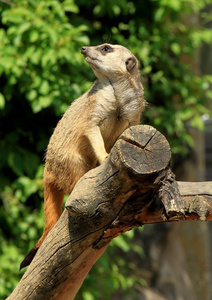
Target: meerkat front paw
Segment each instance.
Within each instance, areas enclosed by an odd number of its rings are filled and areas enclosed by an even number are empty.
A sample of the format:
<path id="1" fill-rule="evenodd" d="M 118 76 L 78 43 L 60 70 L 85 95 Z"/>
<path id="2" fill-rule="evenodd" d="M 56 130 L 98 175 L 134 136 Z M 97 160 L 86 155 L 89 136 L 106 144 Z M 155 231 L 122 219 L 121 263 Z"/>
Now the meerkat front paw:
<path id="1" fill-rule="evenodd" d="M 104 154 L 100 156 L 102 157 L 98 157 L 98 160 L 99 164 L 102 164 L 106 159 L 109 155 L 107 152 Z"/>

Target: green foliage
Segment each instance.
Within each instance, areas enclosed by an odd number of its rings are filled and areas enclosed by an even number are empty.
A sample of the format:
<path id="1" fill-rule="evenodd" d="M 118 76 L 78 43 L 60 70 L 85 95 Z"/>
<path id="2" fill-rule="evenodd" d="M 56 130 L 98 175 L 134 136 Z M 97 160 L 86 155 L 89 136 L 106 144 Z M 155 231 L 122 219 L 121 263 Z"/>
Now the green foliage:
<path id="1" fill-rule="evenodd" d="M 42 187 L 43 157 L 50 136 L 55 125 L 70 103 L 88 89 L 94 77 L 90 68 L 79 51 L 82 45 L 97 44 L 107 41 L 124 45 L 136 55 L 141 63 L 142 80 L 144 84 L 146 98 L 149 103 L 145 115 L 144 122 L 153 125 L 167 136 L 174 154 L 187 154 L 194 143 L 186 129 L 188 125 L 203 128 L 201 115 L 208 113 L 206 99 L 212 99 L 210 88 L 212 76 L 200 77 L 190 64 L 194 60 L 196 49 L 204 43 L 211 42 L 212 33 L 196 22 L 194 18 L 211 0 L 148 0 L 144 1 L 128 0 L 93 1 L 75 0 L 17 0 L 6 3 L 0 2 L 0 174 L 0 219 L 1 227 L 0 244 L 1 271 L 0 284 L 0 300 L 9 294 L 19 280 L 18 267 L 24 256 L 34 244 L 43 231 L 43 196 Z M 135 272 L 136 268 L 132 263 L 125 264 L 125 252 L 132 251 L 131 237 L 132 233 L 118 237 L 92 270 L 80 291 L 81 299 L 100 299 L 104 294 L 109 300 L 112 293 L 119 289 L 127 291 L 137 282 L 143 284 Z M 205 12 L 201 12 L 202 21 L 208 22 L 212 16 Z M 133 246 L 134 250 L 141 252 L 141 248 Z"/>
<path id="2" fill-rule="evenodd" d="M 1 94 L 1 106 L 4 107 L 4 101 L 10 101 L 14 94 L 14 89 L 17 92 L 16 97 L 24 96 L 29 103 L 33 113 L 37 113 L 50 106 L 54 107 L 56 114 L 61 115 L 67 108 L 67 106 L 70 102 L 70 95 L 74 98 L 79 96 L 83 89 L 76 83 L 81 77 L 77 71 L 82 62 L 82 58 L 79 51 L 75 51 L 79 48 L 79 43 L 89 44 L 89 39 L 83 32 L 87 30 L 87 26 L 83 25 L 75 27 L 68 20 L 66 13 L 78 13 L 78 8 L 72 0 L 60 2 L 58 1 L 17 1 L 17 5 L 10 9 L 4 9 L 2 12 L 2 24 L 8 28 L 1 28 L 2 45 L 0 49 L 0 74 L 5 76 L 8 79 L 3 88 L 3 94 Z M 70 78 L 74 79 L 74 84 L 70 84 Z"/>

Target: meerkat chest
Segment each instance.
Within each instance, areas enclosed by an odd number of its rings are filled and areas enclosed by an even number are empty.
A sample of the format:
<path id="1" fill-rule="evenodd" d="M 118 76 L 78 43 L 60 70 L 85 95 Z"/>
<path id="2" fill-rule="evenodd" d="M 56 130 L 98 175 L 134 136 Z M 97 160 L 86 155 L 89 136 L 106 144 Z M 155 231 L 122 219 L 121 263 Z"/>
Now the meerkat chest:
<path id="1" fill-rule="evenodd" d="M 100 128 L 105 144 L 106 150 L 109 151 L 117 139 L 120 134 L 126 129 L 133 120 L 138 113 L 140 107 L 138 103 L 138 99 L 133 95 L 129 98 L 126 97 L 126 94 L 119 98 L 115 97 L 113 89 L 108 89 L 107 93 L 103 93 L 97 100 L 94 113 L 95 118 L 95 122 Z"/>
<path id="2" fill-rule="evenodd" d="M 129 122 L 133 119 L 135 114 L 137 113 L 140 108 L 139 102 L 136 96 L 133 92 L 125 91 L 117 97 L 114 92 L 113 88 L 110 86 L 105 89 L 99 93 L 99 97 L 97 99 L 95 107 L 94 115 L 98 121 L 100 125 L 104 123 L 108 125 L 111 123 L 110 127 L 118 122 L 123 122 L 127 121 Z"/>

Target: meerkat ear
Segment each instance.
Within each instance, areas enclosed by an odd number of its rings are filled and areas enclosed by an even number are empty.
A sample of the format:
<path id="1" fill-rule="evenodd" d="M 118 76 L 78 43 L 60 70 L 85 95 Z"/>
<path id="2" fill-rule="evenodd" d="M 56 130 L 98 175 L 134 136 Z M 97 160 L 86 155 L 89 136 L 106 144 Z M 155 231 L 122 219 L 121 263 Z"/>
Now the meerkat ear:
<path id="1" fill-rule="evenodd" d="M 129 72 L 135 67 L 137 62 L 135 57 L 131 56 L 133 57 L 128 58 L 125 62 L 128 73 Z"/>

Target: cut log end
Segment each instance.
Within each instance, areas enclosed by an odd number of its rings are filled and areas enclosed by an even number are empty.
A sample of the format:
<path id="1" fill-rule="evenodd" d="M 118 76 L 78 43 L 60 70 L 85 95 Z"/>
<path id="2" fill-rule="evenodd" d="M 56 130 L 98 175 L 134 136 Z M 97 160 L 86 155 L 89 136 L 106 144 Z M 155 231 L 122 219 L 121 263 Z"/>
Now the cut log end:
<path id="1" fill-rule="evenodd" d="M 118 154 L 123 167 L 127 169 L 131 172 L 136 175 L 147 175 L 162 171 L 169 165 L 171 158 L 171 153 L 169 144 L 164 136 L 154 128 L 150 126 L 146 125 L 140 125 L 131 127 L 124 132 L 119 138 L 111 152 L 111 161 Z"/>

